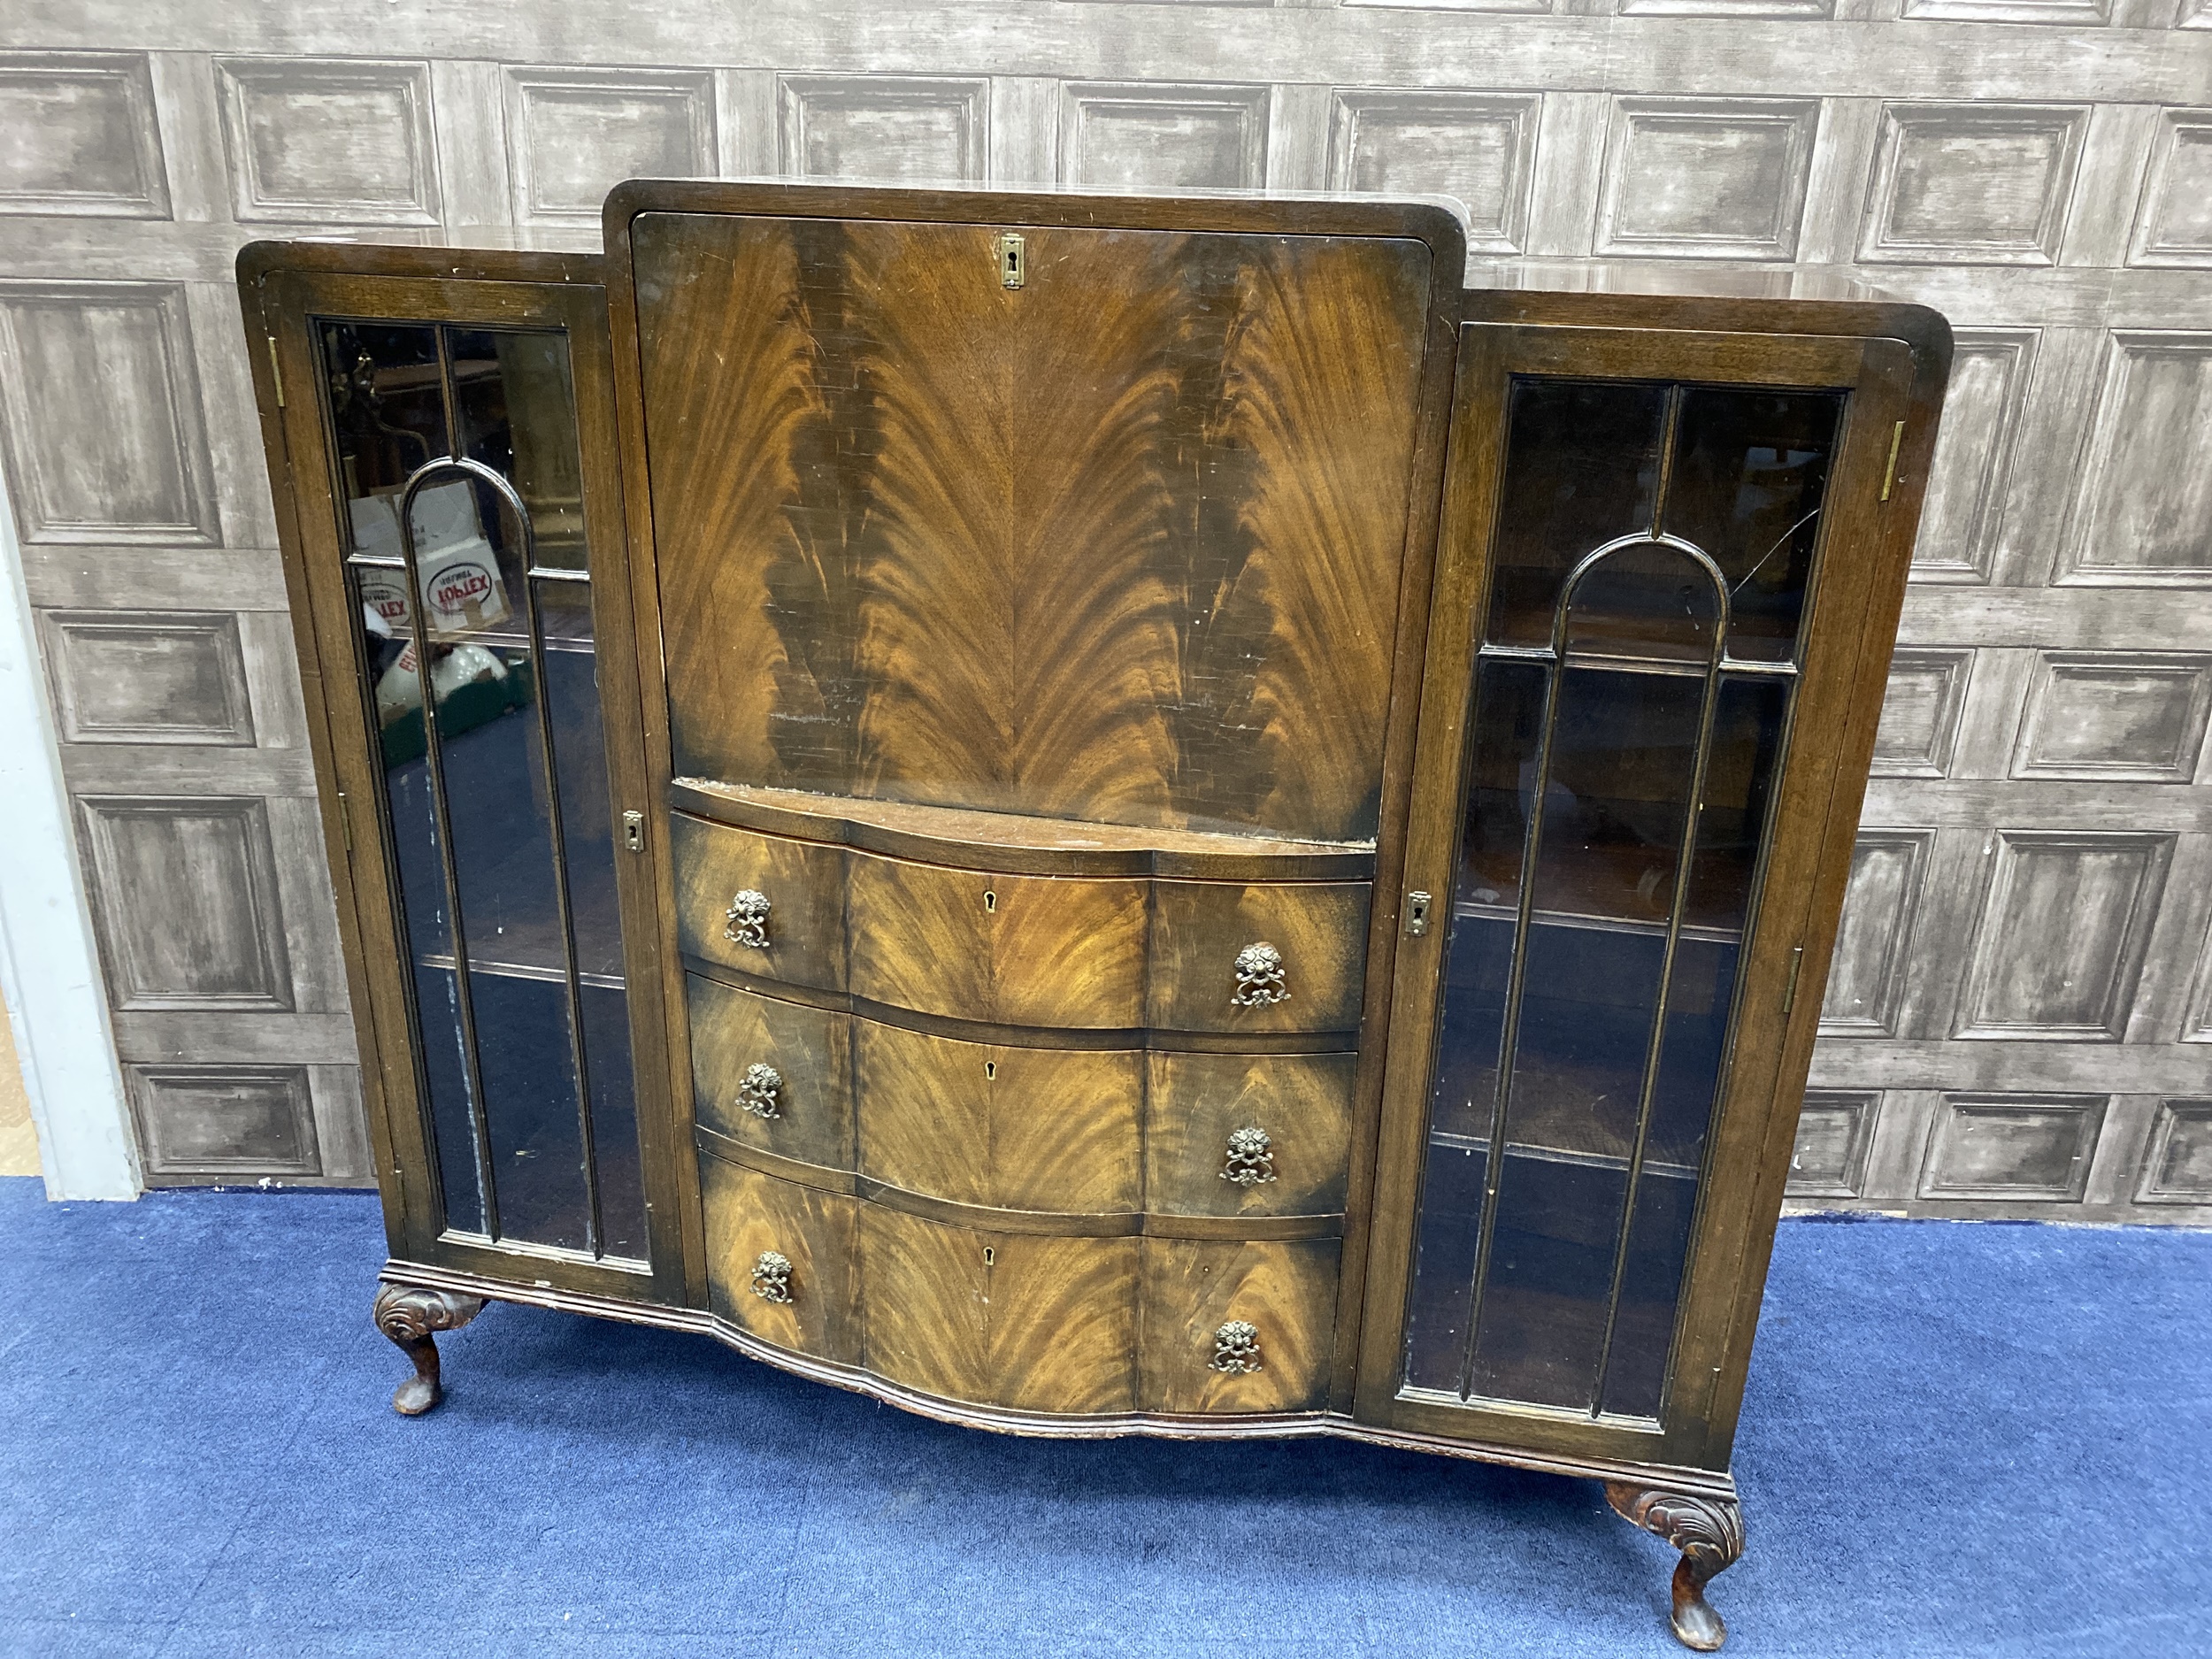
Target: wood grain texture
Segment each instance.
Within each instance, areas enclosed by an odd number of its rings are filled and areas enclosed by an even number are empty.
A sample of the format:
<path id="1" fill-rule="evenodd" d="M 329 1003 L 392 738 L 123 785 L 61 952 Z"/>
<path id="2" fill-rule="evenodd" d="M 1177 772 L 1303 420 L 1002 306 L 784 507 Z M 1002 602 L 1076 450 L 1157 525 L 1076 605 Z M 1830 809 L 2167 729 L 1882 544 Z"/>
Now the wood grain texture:
<path id="1" fill-rule="evenodd" d="M 1026 286 L 1000 286 L 990 227 L 645 214 L 633 223 L 645 410 L 678 773 L 739 782 L 1151 826 L 1251 830 L 1326 841 L 1372 837 L 1432 255 L 1419 240 L 1029 228 Z M 750 351 L 748 372 L 726 375 L 720 358 Z"/>
<path id="2" fill-rule="evenodd" d="M 1218 1413 L 1307 1409 L 1325 1403 L 1332 1346 L 1340 1245 L 1334 1240 L 1255 1243 L 1149 1239 L 1142 1240 L 1142 1403 L 1150 1410 Z M 1218 1327 L 1230 1321 L 1248 1321 L 1258 1331 L 1260 1370 L 1233 1376 L 1211 1370 Z"/>
<path id="3" fill-rule="evenodd" d="M 670 818 L 674 896 L 680 951 L 756 975 L 828 991 L 846 987 L 844 853 L 833 847 L 758 835 L 675 814 Z M 747 888 L 760 891 L 771 899 L 767 948 L 757 949 L 737 943 L 727 935 L 726 913 L 735 893 Z"/>
<path id="4" fill-rule="evenodd" d="M 834 570 L 844 553 L 835 539 L 802 538 L 788 511 L 815 478 L 813 445 L 835 430 L 803 338 L 787 325 L 784 305 L 795 286 L 797 249 L 788 238 L 723 270 L 722 304 L 690 315 L 683 330 L 650 333 L 640 340 L 640 369 L 649 399 L 676 385 L 685 389 L 679 429 L 722 430 L 741 423 L 753 442 L 712 451 L 670 436 L 653 446 L 654 506 L 681 501 L 683 531 L 703 549 L 746 550 L 748 557 L 657 562 L 664 631 L 680 618 L 695 618 L 685 661 L 686 695 L 669 701 L 670 735 L 680 774 L 685 756 L 749 742 L 757 747 L 731 752 L 732 776 L 761 776 L 773 763 L 772 709 L 803 687 L 837 682 L 835 672 L 804 655 L 849 641 L 850 627 L 823 627 L 826 595 L 844 591 Z M 640 259 L 634 277 L 640 307 L 667 303 L 697 273 L 686 265 Z M 849 724 L 825 715 L 817 724 L 827 733 Z M 802 761 L 794 778 L 813 775 Z"/>
<path id="5" fill-rule="evenodd" d="M 859 1019 L 854 1025 L 856 1071 L 859 1080 L 858 1168 L 866 1176 L 900 1188 L 960 1202 L 1036 1211 L 1134 1212 L 1141 1203 L 1139 1110 L 1143 1092 L 1142 1056 L 1125 1050 L 1068 1050 L 973 1044 Z"/>
<path id="6" fill-rule="evenodd" d="M 1375 871 L 1376 849 L 1369 843 L 1304 841 L 941 807 L 678 779 L 670 787 L 671 803 L 679 810 L 738 827 L 852 847 L 902 859 L 1014 874 L 1164 877 L 1227 880 L 1370 879 Z"/>
<path id="7" fill-rule="evenodd" d="M 849 1018 L 841 1013 L 752 995 L 701 976 L 687 974 L 686 988 L 690 1025 L 695 1122 L 721 1134 L 780 1156 L 844 1171 L 854 1168 L 855 1140 Z M 735 1097 L 747 1068 L 757 1064 L 772 1066 L 783 1079 L 775 1099 L 776 1117 L 765 1119 L 740 1109 Z"/>
<path id="8" fill-rule="evenodd" d="M 1255 1033 L 1348 1031 L 1358 1026 L 1363 988 L 1371 888 L 1364 883 L 1236 884 L 1162 881 L 1155 884 L 1147 1024 L 1160 1029 Z M 1238 1008 L 1231 1000 L 1238 992 L 1237 953 L 1255 942 L 1272 943 L 1284 957 L 1288 998 L 1268 1006 Z"/>
<path id="9" fill-rule="evenodd" d="M 1356 1055 L 1245 1056 L 1156 1052 L 1146 1056 L 1148 1081 L 1144 1144 L 1146 1209 L 1155 1213 L 1212 1216 L 1317 1215 L 1344 1210 Z M 1240 1186 L 1224 1178 L 1229 1135 L 1243 1128 L 1259 1128 L 1268 1134 L 1274 1181 Z"/>
<path id="10" fill-rule="evenodd" d="M 1191 657 L 1205 669 L 1184 673 L 1186 689 L 1235 680 L 1232 618 L 1252 582 L 1263 583 L 1271 616 L 1246 707 L 1193 719 L 1194 699 L 1181 699 L 1180 755 L 1211 755 L 1181 780 L 1194 816 L 1266 782 L 1257 822 L 1336 823 L 1333 833 L 1373 834 L 1378 819 L 1382 757 L 1422 342 L 1419 320 L 1429 263 L 1418 243 L 1326 240 L 1299 247 L 1283 241 L 1239 271 L 1238 326 L 1225 357 L 1226 450 L 1252 457 L 1256 477 L 1240 506 L 1238 531 L 1252 546 L 1251 567 L 1213 587 L 1190 584 Z M 1185 494 L 1201 514 L 1212 510 L 1220 462 L 1210 452 Z M 1198 535 L 1189 560 L 1194 567 L 1233 537 Z M 1363 440 L 1348 441 L 1355 427 L 1378 422 Z"/>
<path id="11" fill-rule="evenodd" d="M 857 996 L 932 1014 L 1011 1025 L 1121 1029 L 1143 1023 L 1147 887 L 1141 881 L 987 875 L 855 854 L 849 859 L 850 989 Z"/>
<path id="12" fill-rule="evenodd" d="M 876 1373 L 928 1393 L 1021 1409 L 1102 1414 L 1133 1409 L 1137 1397 L 1136 1295 L 1139 1240 L 1076 1239 L 978 1232 L 869 1205 L 863 1212 L 862 1233 L 869 1293 L 866 1363 Z"/>
<path id="13" fill-rule="evenodd" d="M 735 1167 L 710 1156 L 698 1160 L 705 1224 L 710 1302 L 716 1313 L 753 1337 L 782 1348 L 844 1363 L 859 1363 L 861 1355 L 857 1201 Z M 788 1303 L 768 1302 L 754 1293 L 751 1283 L 755 1265 L 764 1252 L 779 1252 L 791 1263 Z"/>

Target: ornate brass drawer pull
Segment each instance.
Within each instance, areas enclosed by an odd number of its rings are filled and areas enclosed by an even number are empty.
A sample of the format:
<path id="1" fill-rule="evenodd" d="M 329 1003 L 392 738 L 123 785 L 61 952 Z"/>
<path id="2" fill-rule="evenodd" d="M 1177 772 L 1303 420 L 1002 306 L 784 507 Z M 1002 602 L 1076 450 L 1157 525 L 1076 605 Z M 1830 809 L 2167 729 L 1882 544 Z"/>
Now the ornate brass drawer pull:
<path id="1" fill-rule="evenodd" d="M 770 945 L 769 928 L 771 902 L 766 895 L 756 889 L 743 889 L 735 894 L 726 913 L 725 936 L 732 942 L 753 949 L 765 949 Z"/>
<path id="2" fill-rule="evenodd" d="M 1262 1371 L 1256 1326 L 1245 1321 L 1231 1321 L 1218 1327 L 1215 1334 L 1215 1353 L 1209 1368 L 1230 1376 Z"/>
<path id="3" fill-rule="evenodd" d="M 1256 1008 L 1279 1003 L 1288 998 L 1283 956 L 1276 947 L 1264 941 L 1249 944 L 1239 952 L 1234 964 L 1238 989 L 1230 1000 L 1233 1007 Z"/>
<path id="4" fill-rule="evenodd" d="M 792 1264 L 787 1257 L 776 1251 L 765 1251 L 758 1256 L 751 1275 L 750 1286 L 754 1294 L 769 1302 L 788 1304 L 793 1302 L 790 1282 Z"/>
<path id="5" fill-rule="evenodd" d="M 780 1118 L 778 1097 L 783 1082 L 780 1073 L 770 1065 L 757 1063 L 748 1066 L 741 1078 L 735 1100 L 740 1110 L 765 1120 Z"/>
<path id="6" fill-rule="evenodd" d="M 1242 1187 L 1274 1182 L 1278 1179 L 1273 1167 L 1271 1139 L 1263 1129 L 1256 1126 L 1236 1129 L 1228 1138 L 1225 1164 L 1218 1178 Z"/>

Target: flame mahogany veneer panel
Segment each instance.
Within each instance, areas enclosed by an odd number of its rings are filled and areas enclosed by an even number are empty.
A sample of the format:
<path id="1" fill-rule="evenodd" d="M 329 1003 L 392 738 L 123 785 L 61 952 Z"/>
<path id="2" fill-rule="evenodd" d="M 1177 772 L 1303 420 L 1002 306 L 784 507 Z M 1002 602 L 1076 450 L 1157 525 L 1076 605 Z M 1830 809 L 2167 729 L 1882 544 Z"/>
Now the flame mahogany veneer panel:
<path id="1" fill-rule="evenodd" d="M 632 223 L 644 406 L 676 775 L 1162 828 L 1217 828 L 1357 841 L 1377 834 L 1383 741 L 1432 259 L 1417 240 L 1025 227 L 1029 275 L 1019 290 L 1001 286 L 991 227 L 648 212 Z"/>

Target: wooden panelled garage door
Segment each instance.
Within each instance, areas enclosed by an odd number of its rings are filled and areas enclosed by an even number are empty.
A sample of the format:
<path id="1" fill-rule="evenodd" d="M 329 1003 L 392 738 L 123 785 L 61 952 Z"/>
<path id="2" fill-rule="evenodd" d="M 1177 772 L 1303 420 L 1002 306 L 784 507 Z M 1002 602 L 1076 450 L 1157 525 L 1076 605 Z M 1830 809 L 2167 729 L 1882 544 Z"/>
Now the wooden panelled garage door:
<path id="1" fill-rule="evenodd" d="M 75 1 L 0 17 L 0 437 L 125 1070 L 150 1179 L 368 1180 L 351 1040 L 229 261 L 246 239 L 301 232 L 519 226 L 594 239 L 601 194 L 620 176 L 699 173 L 1451 192 L 1469 204 L 1478 267 L 1575 282 L 1566 261 L 1705 262 L 1780 293 L 1860 280 L 1948 312 L 1962 346 L 1798 1153 L 1797 1202 L 1955 1215 L 2212 1222 L 2212 4 L 2206 0 L 1494 0 L 1493 4 L 1248 6 L 987 0 L 825 12 L 801 0 L 467 7 Z"/>

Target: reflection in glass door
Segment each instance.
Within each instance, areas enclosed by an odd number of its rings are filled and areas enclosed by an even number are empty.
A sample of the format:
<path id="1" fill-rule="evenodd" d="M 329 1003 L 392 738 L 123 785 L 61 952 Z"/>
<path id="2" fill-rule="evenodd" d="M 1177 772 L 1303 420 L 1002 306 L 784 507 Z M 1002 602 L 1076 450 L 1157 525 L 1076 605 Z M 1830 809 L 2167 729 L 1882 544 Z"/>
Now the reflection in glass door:
<path id="1" fill-rule="evenodd" d="M 426 1103 L 446 1231 L 455 1234 L 643 1263 L 645 1218 L 606 759 L 601 718 L 572 390 L 565 334 L 327 319 L 317 325 L 345 524 L 349 588 L 377 737 L 381 810 L 408 961 L 419 1093 Z"/>
<path id="2" fill-rule="evenodd" d="M 1742 943 L 1751 923 L 1770 797 L 1786 739 L 1820 512 L 1846 399 L 1841 393 L 1527 378 L 1513 383 L 1489 607 L 1477 661 L 1458 872 L 1450 917 L 1404 1358 L 1406 1387 L 1455 1401 L 1495 1400 L 1648 1421 L 1661 1413 L 1709 1122 L 1722 1080 Z"/>

